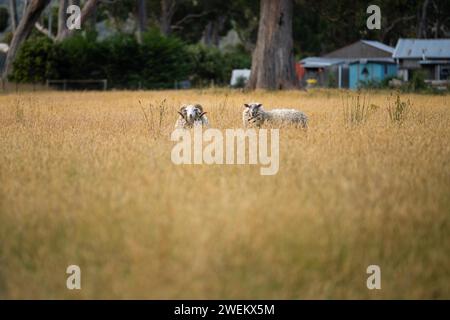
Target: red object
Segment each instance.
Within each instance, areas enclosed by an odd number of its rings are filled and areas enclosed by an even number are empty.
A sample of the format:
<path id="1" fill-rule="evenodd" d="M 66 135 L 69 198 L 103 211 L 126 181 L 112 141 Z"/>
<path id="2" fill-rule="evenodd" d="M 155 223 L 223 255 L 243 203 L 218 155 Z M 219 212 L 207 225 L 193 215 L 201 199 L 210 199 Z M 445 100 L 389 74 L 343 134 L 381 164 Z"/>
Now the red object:
<path id="1" fill-rule="evenodd" d="M 305 73 L 306 72 L 304 67 L 303 67 L 301 63 L 297 62 L 295 64 L 295 68 L 296 74 L 298 79 L 300 80 L 304 77 Z"/>

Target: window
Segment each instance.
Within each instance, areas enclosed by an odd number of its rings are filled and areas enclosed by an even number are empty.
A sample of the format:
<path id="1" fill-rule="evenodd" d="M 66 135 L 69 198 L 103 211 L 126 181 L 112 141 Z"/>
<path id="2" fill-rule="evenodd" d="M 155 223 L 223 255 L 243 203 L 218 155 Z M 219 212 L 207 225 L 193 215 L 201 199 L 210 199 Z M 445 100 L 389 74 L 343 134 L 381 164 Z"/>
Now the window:
<path id="1" fill-rule="evenodd" d="M 450 65 L 441 65 L 440 68 L 440 80 L 446 80 L 450 79 Z"/>
<path id="2" fill-rule="evenodd" d="M 369 71 L 368 71 L 367 67 L 364 67 L 361 73 L 363 76 L 367 77 L 369 75 Z"/>

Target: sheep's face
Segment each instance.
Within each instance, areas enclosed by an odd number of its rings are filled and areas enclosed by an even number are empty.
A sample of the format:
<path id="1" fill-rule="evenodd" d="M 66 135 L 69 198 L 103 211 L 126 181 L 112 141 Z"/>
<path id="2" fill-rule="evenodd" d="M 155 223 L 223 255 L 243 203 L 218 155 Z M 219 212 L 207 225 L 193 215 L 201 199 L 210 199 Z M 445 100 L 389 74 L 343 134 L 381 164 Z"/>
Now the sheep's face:
<path id="1" fill-rule="evenodd" d="M 188 124 L 193 125 L 196 121 L 200 121 L 203 116 L 207 112 L 203 112 L 203 109 L 201 105 L 197 104 L 195 105 L 186 105 L 182 106 L 179 112 L 178 112 L 185 120 Z"/>
<path id="2" fill-rule="evenodd" d="M 249 117 L 249 119 L 257 118 L 260 114 L 263 109 L 262 108 L 262 104 L 258 103 L 252 103 L 248 104 L 244 104 L 245 109 L 246 107 L 246 112 L 248 113 Z"/>

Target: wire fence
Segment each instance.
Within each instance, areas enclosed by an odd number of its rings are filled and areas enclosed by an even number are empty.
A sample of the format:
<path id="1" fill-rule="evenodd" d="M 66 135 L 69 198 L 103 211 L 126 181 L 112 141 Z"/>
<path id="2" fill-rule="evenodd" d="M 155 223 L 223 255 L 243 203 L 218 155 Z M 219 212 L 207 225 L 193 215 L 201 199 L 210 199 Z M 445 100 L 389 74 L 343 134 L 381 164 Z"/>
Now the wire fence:
<path id="1" fill-rule="evenodd" d="M 59 89 L 64 91 L 69 90 L 101 90 L 106 91 L 108 86 L 107 79 L 75 79 L 77 80 L 67 79 L 57 80 L 48 79 L 46 82 L 46 88 L 54 88 Z"/>

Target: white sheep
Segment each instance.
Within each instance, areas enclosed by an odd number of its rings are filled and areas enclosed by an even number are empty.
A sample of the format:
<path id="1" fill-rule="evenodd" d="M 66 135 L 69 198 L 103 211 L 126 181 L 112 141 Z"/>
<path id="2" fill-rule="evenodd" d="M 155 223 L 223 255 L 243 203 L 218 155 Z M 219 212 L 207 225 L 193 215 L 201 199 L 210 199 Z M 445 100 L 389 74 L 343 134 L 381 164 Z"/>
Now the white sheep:
<path id="1" fill-rule="evenodd" d="M 180 115 L 175 124 L 175 129 L 189 129 L 194 126 L 199 125 L 208 127 L 209 125 L 208 119 L 205 114 L 208 112 L 204 112 L 202 106 L 198 104 L 193 105 L 183 105 L 178 112 Z"/>
<path id="2" fill-rule="evenodd" d="M 243 112 L 243 121 L 244 127 L 253 126 L 260 127 L 263 123 L 282 124 L 292 124 L 303 128 L 307 128 L 308 117 L 303 112 L 293 109 L 275 109 L 267 111 L 264 110 L 262 104 L 258 103 L 250 103 L 248 104 L 244 104 L 245 108 Z"/>

